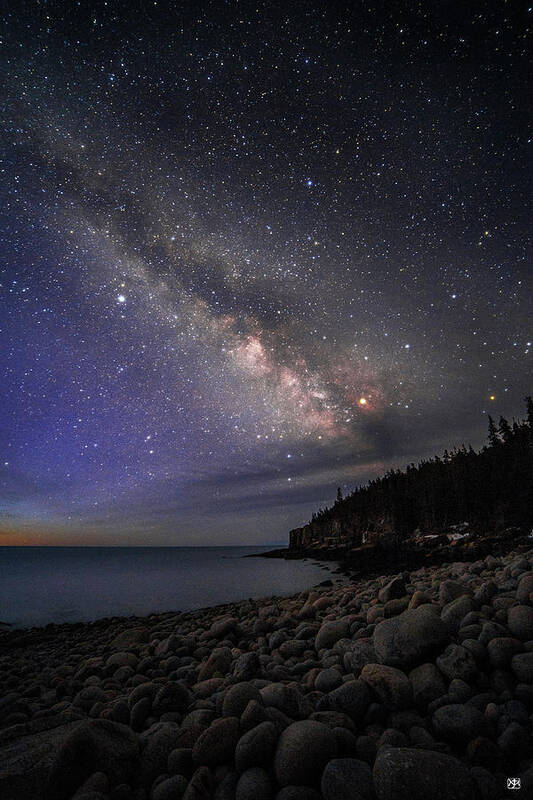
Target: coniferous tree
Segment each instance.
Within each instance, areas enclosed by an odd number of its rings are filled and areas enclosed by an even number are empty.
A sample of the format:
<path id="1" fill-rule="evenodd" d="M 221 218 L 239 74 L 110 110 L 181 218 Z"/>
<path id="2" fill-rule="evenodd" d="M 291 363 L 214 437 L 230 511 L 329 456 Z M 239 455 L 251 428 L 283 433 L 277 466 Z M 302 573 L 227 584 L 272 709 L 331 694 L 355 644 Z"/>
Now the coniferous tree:
<path id="1" fill-rule="evenodd" d="M 446 450 L 443 456 L 408 465 L 405 471 L 391 469 L 383 476 L 370 481 L 344 498 L 339 486 L 335 504 L 330 508 L 320 508 L 313 516 L 316 535 L 320 536 L 320 525 L 335 520 L 339 523 L 342 534 L 348 538 L 359 531 L 377 529 L 387 520 L 397 536 L 407 537 L 417 528 L 433 532 L 464 522 L 480 530 L 501 527 L 517 526 L 530 529 L 533 523 L 533 402 L 529 396 L 526 400 L 527 408 L 527 419 L 510 423 L 501 416 L 498 427 L 489 415 L 488 445 L 478 452 L 464 445 L 451 451 Z"/>

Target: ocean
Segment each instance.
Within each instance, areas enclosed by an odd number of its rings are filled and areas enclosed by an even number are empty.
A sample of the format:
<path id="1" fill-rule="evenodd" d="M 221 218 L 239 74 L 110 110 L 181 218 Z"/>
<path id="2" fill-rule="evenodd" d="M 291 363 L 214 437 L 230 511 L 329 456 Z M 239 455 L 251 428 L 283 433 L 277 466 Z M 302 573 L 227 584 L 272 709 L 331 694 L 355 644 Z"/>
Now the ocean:
<path id="1" fill-rule="evenodd" d="M 0 547 L 0 621 L 18 627 L 42 626 L 49 623 L 84 622 L 111 616 L 139 616 L 168 611 L 185 611 L 247 598 L 289 594 L 309 588 L 330 576 L 329 568 L 308 561 L 242 557 L 248 554 L 266 552 L 270 547 Z"/>

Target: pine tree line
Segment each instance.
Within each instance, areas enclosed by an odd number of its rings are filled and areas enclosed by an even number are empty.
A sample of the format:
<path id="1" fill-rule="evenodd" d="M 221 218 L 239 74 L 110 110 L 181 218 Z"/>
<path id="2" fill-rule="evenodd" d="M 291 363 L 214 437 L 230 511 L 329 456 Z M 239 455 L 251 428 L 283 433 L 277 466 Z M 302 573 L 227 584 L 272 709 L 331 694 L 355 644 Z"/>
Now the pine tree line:
<path id="1" fill-rule="evenodd" d="M 389 519 L 396 534 L 403 539 L 418 528 L 428 532 L 436 532 L 465 521 L 474 529 L 487 531 L 513 526 L 529 529 L 533 526 L 533 399 L 527 396 L 527 419 L 510 423 L 501 416 L 498 424 L 489 416 L 488 444 L 478 452 L 464 446 L 444 452 L 443 456 L 421 461 L 416 467 L 412 462 L 405 470 L 391 470 L 383 476 L 373 480 L 344 498 L 339 487 L 335 504 L 330 508 L 321 509 L 313 515 L 312 522 L 327 522 L 337 518 L 345 529 L 350 527 L 350 520 L 356 519 L 372 528 L 373 521 L 380 517 Z"/>

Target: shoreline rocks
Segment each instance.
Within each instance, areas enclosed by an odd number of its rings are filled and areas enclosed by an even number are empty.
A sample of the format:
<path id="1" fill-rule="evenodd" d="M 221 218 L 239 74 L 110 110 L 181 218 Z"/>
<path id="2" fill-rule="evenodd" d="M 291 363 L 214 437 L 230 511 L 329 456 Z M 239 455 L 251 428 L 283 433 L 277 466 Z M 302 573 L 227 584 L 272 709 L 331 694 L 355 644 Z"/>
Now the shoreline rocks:
<path id="1" fill-rule="evenodd" d="M 533 785 L 533 550 L 522 549 L 497 558 L 490 556 L 473 563 L 454 562 L 339 584 L 326 583 L 290 597 L 268 597 L 180 614 L 172 612 L 143 617 L 0 633 L 0 794 L 4 800 L 319 800 L 417 800 L 422 797 L 485 800 L 498 800 L 506 794 L 506 777 L 523 777 L 524 787 Z"/>

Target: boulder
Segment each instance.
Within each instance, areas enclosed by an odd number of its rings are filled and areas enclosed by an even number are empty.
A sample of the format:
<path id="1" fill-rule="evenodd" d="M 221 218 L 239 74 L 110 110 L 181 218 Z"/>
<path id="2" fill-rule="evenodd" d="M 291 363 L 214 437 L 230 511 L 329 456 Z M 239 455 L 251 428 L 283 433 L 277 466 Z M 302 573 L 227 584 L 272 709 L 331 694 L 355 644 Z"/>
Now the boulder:
<path id="1" fill-rule="evenodd" d="M 398 668 L 408 668 L 413 667 L 439 652 L 450 640 L 450 635 L 448 627 L 440 618 L 434 606 L 428 605 L 422 605 L 415 609 L 408 609 L 398 616 L 385 620 L 376 626 L 373 636 L 373 643 L 378 662 Z"/>
<path id="2" fill-rule="evenodd" d="M 261 701 L 261 696 L 259 690 L 251 683 L 245 682 L 241 682 L 231 686 L 225 693 L 222 708 L 222 712 L 223 716 L 229 716 L 240 717 L 246 708 L 249 702 L 253 700 L 257 701 Z"/>
<path id="3" fill-rule="evenodd" d="M 325 648 L 331 648 L 339 639 L 349 636 L 350 628 L 348 622 L 342 620 L 324 621 L 315 638 L 315 649 L 318 651 Z"/>
<path id="4" fill-rule="evenodd" d="M 268 773 L 263 769 L 259 767 L 254 767 L 245 771 L 240 777 L 237 784 L 235 794 L 235 800 L 274 800 L 274 789 Z"/>
<path id="5" fill-rule="evenodd" d="M 406 594 L 406 587 L 403 578 L 399 577 L 395 577 L 390 581 L 379 591 L 378 596 L 379 602 L 384 604 L 391 600 L 401 598 Z"/>
<path id="6" fill-rule="evenodd" d="M 224 717 L 214 721 L 209 728 L 200 735 L 193 748 L 192 756 L 195 763 L 202 766 L 215 767 L 233 762 L 235 750 L 240 734 L 239 718 L 233 717 Z"/>
<path id="7" fill-rule="evenodd" d="M 533 607 L 524 605 L 517 605 L 509 609 L 507 623 L 509 629 L 514 636 L 522 641 L 526 641 L 533 640 Z"/>
<path id="8" fill-rule="evenodd" d="M 310 720 L 303 720 L 289 725 L 282 733 L 278 743 L 274 759 L 274 772 L 278 783 L 281 787 L 292 785 L 313 785 L 318 782 L 326 764 L 337 755 L 337 748 L 336 739 L 332 730 L 324 724 Z"/>
<path id="9" fill-rule="evenodd" d="M 452 756 L 427 750 L 408 748 L 383 748 L 379 753 L 374 764 L 373 775 L 376 793 L 378 800 L 481 800 L 477 784 L 464 764 Z"/>
<path id="10" fill-rule="evenodd" d="M 466 745 L 469 741 L 479 736 L 490 738 L 492 730 L 489 720 L 474 706 L 463 704 L 450 704 L 437 709 L 433 715 L 432 723 L 436 736 L 450 742 Z"/>
<path id="11" fill-rule="evenodd" d="M 346 682 L 322 698 L 317 705 L 317 710 L 326 710 L 339 711 L 345 714 L 355 721 L 360 721 L 369 705 L 371 701 L 371 695 L 367 684 L 360 679 Z"/>
<path id="12" fill-rule="evenodd" d="M 351 758 L 332 759 L 327 765 L 322 775 L 321 782 L 321 789 L 324 800 L 375 800 L 372 776 L 372 772 L 368 764 L 363 761 Z"/>
<path id="13" fill-rule="evenodd" d="M 477 667 L 474 658 L 470 652 L 462 646 L 455 644 L 450 644 L 440 656 L 436 659 L 436 663 L 439 669 L 450 681 L 454 679 L 460 679 L 468 683 L 477 673 Z"/>
<path id="14" fill-rule="evenodd" d="M 69 734 L 60 747 L 49 774 L 45 795 L 48 800 L 66 800 L 95 772 L 104 772 L 112 785 L 127 782 L 131 777 L 137 765 L 139 750 L 138 736 L 128 727 L 105 719 L 83 721 Z"/>
<path id="15" fill-rule="evenodd" d="M 435 665 L 431 662 L 427 662 L 416 667 L 409 673 L 409 677 L 413 690 L 413 695 L 414 701 L 417 706 L 424 707 L 446 693 L 446 685 L 441 674 Z"/>
<path id="16" fill-rule="evenodd" d="M 368 684 L 378 697 L 382 704 L 391 709 L 400 709 L 408 707 L 412 703 L 413 695 L 411 683 L 405 674 L 401 671 L 393 667 L 387 666 L 383 664 L 366 664 L 361 673 L 361 680 Z"/>
<path id="17" fill-rule="evenodd" d="M 272 721 L 265 721 L 245 733 L 237 742 L 235 753 L 235 764 L 238 772 L 243 772 L 251 767 L 260 766 L 266 766 L 270 765 L 275 752 L 278 739 L 278 732 L 276 727 Z"/>

